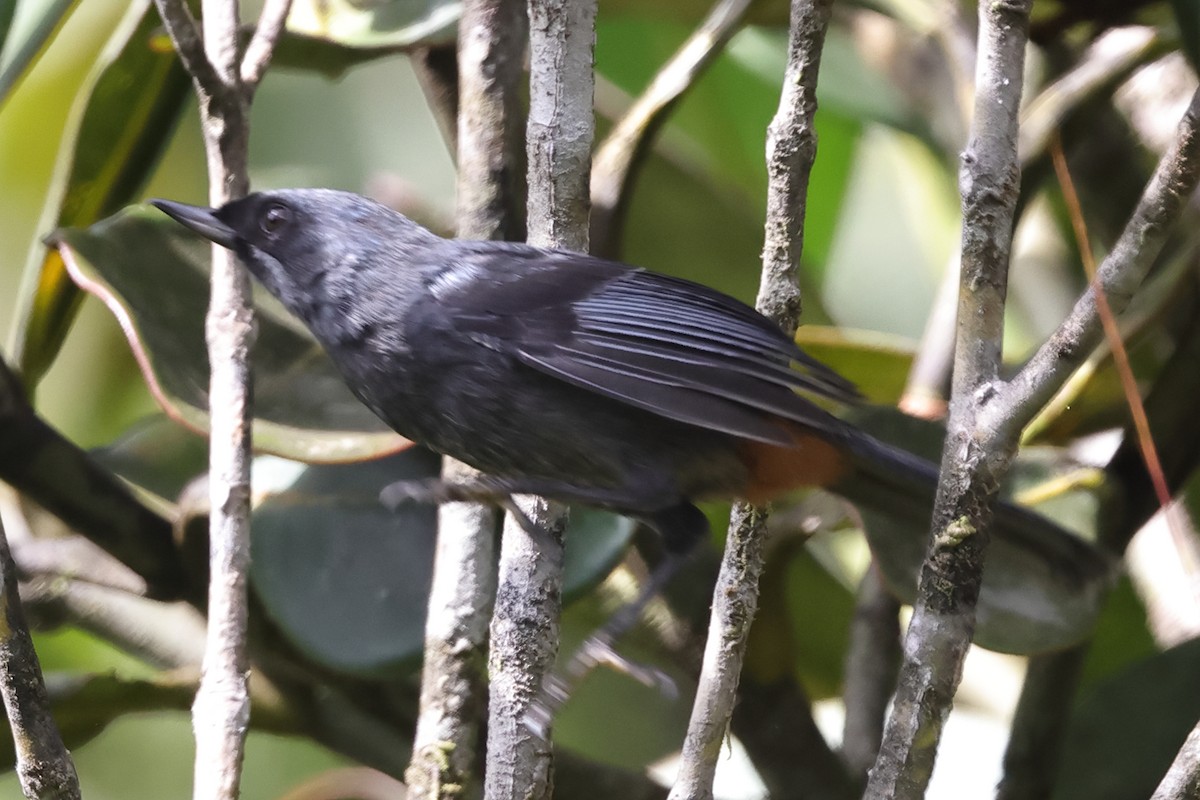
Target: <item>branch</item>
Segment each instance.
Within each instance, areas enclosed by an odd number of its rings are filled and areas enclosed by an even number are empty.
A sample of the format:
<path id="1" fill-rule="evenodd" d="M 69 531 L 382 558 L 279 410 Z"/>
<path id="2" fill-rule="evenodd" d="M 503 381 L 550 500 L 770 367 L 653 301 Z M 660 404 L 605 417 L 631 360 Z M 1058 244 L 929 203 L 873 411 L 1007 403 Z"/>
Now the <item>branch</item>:
<path id="1" fill-rule="evenodd" d="M 419 48 L 408 54 L 411 64 L 424 96 L 453 158 L 458 159 L 459 74 L 456 48 L 452 43 Z"/>
<path id="2" fill-rule="evenodd" d="M 194 797 L 198 800 L 234 800 L 238 795 L 250 709 L 247 650 L 251 436 L 252 401 L 249 355 L 253 326 L 248 275 L 229 251 L 214 244 L 210 306 L 205 321 L 210 367 L 210 581 L 208 597 L 208 630 L 201 683 L 193 709 L 193 726 L 197 744 Z M 216 207 L 247 193 L 250 106 L 254 88 L 266 67 L 291 5 L 287 0 L 268 0 L 245 62 L 240 58 L 238 0 L 203 0 L 203 53 L 199 52 L 196 27 L 182 0 L 155 0 L 198 91 L 209 178 L 209 202 Z"/>
<path id="3" fill-rule="evenodd" d="M 1198 89 L 1181 121 L 1175 140 L 1160 161 L 1126 227 L 1099 269 L 1095 286 L 1084 293 L 1068 317 L 1022 369 L 983 410 L 979 425 L 998 439 L 1012 441 L 1102 339 L 1102 330 L 1096 308 L 1095 291 L 1103 291 L 1115 313 L 1120 313 L 1127 305 L 1166 241 L 1171 225 L 1179 216 L 1200 179 L 1200 93 Z"/>
<path id="4" fill-rule="evenodd" d="M 1003 316 L 1013 218 L 1020 187 L 1016 145 L 1025 49 L 1032 0 L 980 4 L 980 40 L 976 82 L 977 90 L 971 138 L 961 160 L 960 186 L 963 198 L 962 266 L 955 362 L 948 431 L 929 547 L 921 574 L 913 617 L 906 636 L 905 654 L 894 707 L 865 796 L 869 798 L 920 798 L 925 794 L 945 719 L 948 715 L 974 629 L 992 502 L 1012 449 L 981 439 L 976 426 L 980 408 L 997 379 L 1003 332 Z"/>
<path id="5" fill-rule="evenodd" d="M 598 149 L 594 161 L 591 184 L 592 221 L 590 230 L 594 253 L 605 256 L 615 256 L 619 251 L 632 185 L 656 135 L 679 102 L 722 51 L 727 43 L 739 29 L 752 0 L 719 0 L 707 17 L 667 63 L 663 65 L 643 93 L 610 132 Z"/>
<path id="6" fill-rule="evenodd" d="M 871 564 L 859 586 L 845 662 L 845 688 L 843 694 L 846 711 L 843 732 L 842 754 L 848 770 L 859 781 L 864 783 L 878 755 L 889 702 L 895 686 L 901 657 L 900 626 L 900 604 L 887 587 L 877 566 Z"/>
<path id="7" fill-rule="evenodd" d="M 790 334 L 796 330 L 801 302 L 798 278 L 808 180 L 817 149 L 814 119 L 820 58 L 833 0 L 791 0 L 789 55 L 784 77 L 779 108 L 767 131 L 767 164 L 769 180 L 761 280 L 757 308 Z M 711 798 L 716 763 L 731 717 L 751 623 L 757 607 L 759 578 L 765 562 L 766 510 L 738 502 L 732 512 L 724 556 L 714 592 L 713 607 L 702 670 L 682 754 L 679 774 L 670 798 Z"/>
<path id="8" fill-rule="evenodd" d="M 590 201 L 591 151 L 594 138 L 594 80 L 595 0 L 530 0 L 530 105 L 526 139 L 529 167 L 529 242 L 536 245 L 587 252 Z"/>
<path id="9" fill-rule="evenodd" d="M 473 0 L 465 3 L 459 26 L 459 57 L 458 170 L 458 236 L 470 239 L 520 240 L 525 237 L 522 199 L 524 195 L 519 96 L 518 91 L 527 29 L 520 0 Z"/>
<path id="10" fill-rule="evenodd" d="M 492 682 L 488 743 L 487 797 L 549 797 L 553 790 L 552 756 L 548 739 L 535 735 L 527 726 L 527 713 L 538 698 L 557 653 L 561 607 L 563 556 L 561 541 L 567 521 L 566 507 L 534 496 L 518 498 L 519 510 L 547 535 L 534 537 L 509 514 L 503 533 L 496 612 L 493 618 L 490 663 Z M 525 134 L 528 165 L 528 242 L 539 246 L 587 251 L 589 201 L 588 190 L 594 129 L 594 82 L 595 0 L 529 0 L 530 105 Z"/>
<path id="11" fill-rule="evenodd" d="M 222 84 L 204 52 L 204 46 L 198 25 L 187 4 L 181 0 L 154 0 L 160 16 L 185 69 L 193 78 L 199 90 L 210 95 L 216 95 L 223 89 Z"/>
<path id="12" fill-rule="evenodd" d="M 6 363 L 0 358 L 0 479 L 106 550 L 140 576 L 149 595 L 158 599 L 195 598 L 189 577 L 173 538 L 171 523 L 141 503 L 122 482 L 97 464 L 82 450 L 44 422 L 29 405 L 18 380 Z"/>
<path id="13" fill-rule="evenodd" d="M 455 503 L 439 507 L 438 534 L 424 641 L 424 658 L 418 716 L 410 764 L 404 773 L 411 800 L 443 797 L 455 786 L 465 797 L 475 796 L 481 775 L 480 733 L 487 705 L 488 679 L 484 657 L 488 641 L 488 627 L 496 585 L 494 537 L 496 514 L 490 505 Z M 457 481 L 476 472 L 461 462 L 444 459 L 443 478 Z"/>
<path id="14" fill-rule="evenodd" d="M 24 795 L 32 800 L 78 800 L 81 796 L 75 769 L 50 712 L 50 702 L 22 608 L 18 590 L 17 571 L 10 552 L 4 530 L 0 525 L 0 621 L 0 689 L 12 731 L 16 755 L 16 769 Z"/>
<path id="15" fill-rule="evenodd" d="M 260 14 L 258 24 L 241 60 L 240 72 L 242 85 L 246 91 L 252 92 L 259 84 L 269 65 L 277 43 L 284 30 L 292 0 L 267 0 Z"/>
<path id="16" fill-rule="evenodd" d="M 1186 800 L 1200 796 L 1200 722 L 1189 735 L 1172 765 L 1150 800 Z"/>
<path id="17" fill-rule="evenodd" d="M 448 504 L 439 509 L 439 532 L 425 636 L 425 655 L 418 722 L 413 743 L 413 758 L 405 774 L 411 798 L 441 798 L 453 787 L 468 797 L 477 795 L 482 776 L 481 732 L 488 700 L 488 678 L 485 658 L 496 583 L 494 539 L 496 518 L 493 507 L 475 504 Z M 520 236 L 523 218 L 519 192 L 521 169 L 519 86 L 525 37 L 524 13 L 519 0 L 474 0 L 465 3 L 460 21 L 457 69 L 443 63 L 436 75 L 444 89 L 446 75 L 457 74 L 459 83 L 454 102 L 440 104 L 442 124 L 454 124 L 457 105 L 458 236 L 471 239 L 502 239 Z M 445 458 L 442 477 L 461 481 L 476 472 L 464 464 Z"/>

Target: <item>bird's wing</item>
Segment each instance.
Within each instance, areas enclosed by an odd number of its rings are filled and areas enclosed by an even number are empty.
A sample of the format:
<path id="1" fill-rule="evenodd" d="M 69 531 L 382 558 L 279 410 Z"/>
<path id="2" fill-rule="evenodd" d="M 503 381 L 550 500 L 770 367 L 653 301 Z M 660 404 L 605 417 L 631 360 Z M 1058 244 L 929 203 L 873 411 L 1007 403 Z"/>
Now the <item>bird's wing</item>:
<path id="1" fill-rule="evenodd" d="M 454 326 L 483 345 L 513 355 L 524 364 L 572 384 L 674 420 L 774 444 L 791 444 L 792 438 L 778 421 L 790 421 L 835 435 L 843 426 L 808 398 L 813 396 L 851 403 L 860 398 L 851 383 L 807 355 L 769 321 L 748 306 L 702 285 L 578 254 L 510 245 L 497 252 L 492 244 L 469 253 L 433 277 L 429 288 L 455 319 Z"/>

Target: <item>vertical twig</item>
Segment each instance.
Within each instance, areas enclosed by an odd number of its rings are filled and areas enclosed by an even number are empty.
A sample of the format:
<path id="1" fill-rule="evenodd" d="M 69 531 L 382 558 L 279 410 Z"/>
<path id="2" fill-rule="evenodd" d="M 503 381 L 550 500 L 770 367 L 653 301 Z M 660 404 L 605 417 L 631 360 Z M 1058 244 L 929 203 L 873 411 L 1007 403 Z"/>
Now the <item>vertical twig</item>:
<path id="1" fill-rule="evenodd" d="M 0 619 L 4 622 L 0 635 L 0 689 L 11 728 L 16 756 L 16 770 L 24 795 L 31 800 L 78 800 L 81 796 L 76 771 L 50 712 L 50 704 L 37 655 L 34 648 L 20 601 L 17 572 L 3 527 L 0 527 Z"/>
<path id="2" fill-rule="evenodd" d="M 1059 652 L 1041 654 L 1030 659 L 1003 760 L 1003 776 L 997 791 L 997 800 L 1040 800 L 1051 797 L 1059 764 L 1059 758 L 1084 663 L 1089 647 L 1084 643 Z"/>
<path id="3" fill-rule="evenodd" d="M 523 172 L 518 84 L 522 74 L 526 32 L 524 9 L 521 0 L 471 0 L 464 5 L 459 34 L 458 148 L 457 199 L 458 234 L 461 238 L 513 240 L 524 239 Z"/>
<path id="4" fill-rule="evenodd" d="M 248 277 L 229 250 L 213 246 L 212 293 L 205 327 L 210 363 L 210 575 L 207 640 L 200 688 L 192 711 L 197 746 L 194 795 L 199 800 L 234 800 L 238 795 L 250 709 L 246 644 L 249 552 L 251 383 L 248 355 L 253 333 Z M 244 58 L 238 44 L 239 17 L 237 0 L 204 0 L 202 21 L 203 37 L 183 0 L 156 0 L 157 8 L 196 87 L 199 98 L 212 205 L 218 206 L 248 192 L 249 110 L 254 91 L 265 72 L 290 8 L 290 0 L 268 0 Z"/>
<path id="5" fill-rule="evenodd" d="M 492 696 L 489 717 L 487 793 L 488 798 L 549 797 L 553 789 L 551 749 L 548 740 L 532 734 L 525 722 L 527 710 L 540 693 L 557 652 L 563 564 L 561 541 L 566 522 L 566 507 L 535 497 L 520 497 L 516 503 L 527 517 L 549 535 L 536 539 L 509 517 L 502 538 L 496 612 L 493 619 L 491 660 Z M 530 0 L 528 7 L 530 48 L 530 107 L 526 130 L 528 169 L 528 242 L 536 246 L 588 251 L 589 182 L 594 126 L 594 49 L 596 5 L 594 0 Z M 546 541 L 559 544 L 548 553 Z"/>
<path id="6" fill-rule="evenodd" d="M 863 784 L 878 755 L 888 706 L 895 684 L 901 658 L 900 637 L 900 604 L 885 584 L 879 569 L 873 564 L 867 571 L 859 587 L 846 657 L 844 699 L 846 711 L 843 732 L 843 759 L 850 773 Z"/>
<path id="7" fill-rule="evenodd" d="M 483 785 L 479 747 L 488 694 L 486 653 L 496 580 L 494 544 L 496 517 L 493 507 L 455 502 L 439 509 L 439 532 L 426 630 L 419 717 L 406 779 L 412 798 L 436 798 L 451 793 L 459 797 L 478 797 Z M 504 239 L 519 235 L 522 217 L 520 198 L 520 115 L 519 92 L 525 36 L 524 10 L 520 0 L 473 0 L 464 4 L 460 25 L 457 69 L 443 63 L 433 71 L 441 84 L 449 74 L 457 73 L 459 83 L 452 100 L 444 96 L 440 114 L 448 128 L 455 120 L 451 114 L 458 108 L 453 139 L 457 142 L 458 181 L 457 220 L 459 237 L 474 239 Z M 446 458 L 442 478 L 454 482 L 475 473 L 469 466 Z"/>
<path id="8" fill-rule="evenodd" d="M 961 160 L 960 187 L 963 198 L 962 261 L 955 363 L 947 438 L 929 548 L 922 570 L 914 613 L 905 640 L 905 654 L 894 708 L 865 794 L 869 798 L 923 798 L 944 724 L 951 707 L 973 631 L 993 500 L 1012 448 L 981 440 L 976 423 L 981 406 L 997 388 L 1009 254 L 1019 182 L 1016 141 L 1031 0 L 980 4 L 980 40 L 976 79 L 976 98 L 971 137 Z"/>
<path id="9" fill-rule="evenodd" d="M 594 49 L 596 4 L 594 0 L 531 0 L 529 4 L 530 38 L 530 105 L 526 136 L 529 166 L 528 241 L 534 245 L 588 252 L 589 233 L 591 150 L 594 138 Z"/>
<path id="10" fill-rule="evenodd" d="M 803 228 L 808 182 L 817 147 L 815 127 L 816 87 L 821 54 L 833 0 L 791 0 L 789 52 L 779 108 L 767 131 L 768 191 L 761 284 L 756 307 L 788 332 L 794 332 L 798 324 L 801 302 L 797 273 L 803 241 Z M 712 782 L 721 742 L 729 725 L 750 626 L 757 607 L 757 588 L 764 562 L 766 510 L 738 503 L 732 513 L 724 557 L 715 588 L 713 609 L 699 684 L 683 750 L 679 775 L 670 797 L 679 800 L 712 797 Z"/>

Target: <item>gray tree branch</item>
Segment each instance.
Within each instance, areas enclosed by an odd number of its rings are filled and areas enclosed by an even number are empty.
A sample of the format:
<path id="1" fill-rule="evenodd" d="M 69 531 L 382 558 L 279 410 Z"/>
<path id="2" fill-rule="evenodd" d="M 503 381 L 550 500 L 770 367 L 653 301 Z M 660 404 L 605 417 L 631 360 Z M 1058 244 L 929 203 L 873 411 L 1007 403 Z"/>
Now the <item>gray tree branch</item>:
<path id="1" fill-rule="evenodd" d="M 214 245 L 211 300 L 205 323 L 210 365 L 210 575 L 207 638 L 201 683 L 193 709 L 193 724 L 197 743 L 194 797 L 198 800 L 233 800 L 238 796 L 250 708 L 247 649 L 250 485 L 250 430 L 252 411 L 249 358 L 253 327 L 248 276 L 229 250 Z M 202 7 L 202 54 L 197 39 L 196 27 L 182 0 L 156 0 L 157 6 L 194 81 L 199 98 L 212 205 L 216 207 L 247 193 L 249 186 L 247 169 L 250 107 L 254 85 L 261 78 L 290 7 L 290 0 L 268 0 L 261 25 L 252 38 L 253 50 L 248 61 L 243 61 L 239 40 L 238 0 L 205 0 Z M 251 83 L 243 81 L 243 66 Z"/>
<path id="2" fill-rule="evenodd" d="M 1200 722 L 1189 735 L 1168 772 L 1150 800 L 1192 800 L 1200 795 Z"/>
<path id="3" fill-rule="evenodd" d="M 801 299 L 797 277 L 803 241 L 804 218 L 809 176 L 816 152 L 816 88 L 822 48 L 831 13 L 832 0 L 792 0 L 790 14 L 789 53 L 778 110 L 767 131 L 768 200 L 758 309 L 790 334 L 798 327 Z M 713 609 L 698 687 L 681 759 L 680 771 L 670 797 L 678 799 L 712 798 L 712 783 L 721 742 L 729 726 L 750 628 L 757 607 L 759 578 L 765 562 L 766 510 L 738 502 L 732 513 L 724 556 L 714 592 Z"/>
<path id="4" fill-rule="evenodd" d="M 510 514 L 504 525 L 496 612 L 492 624 L 492 696 L 489 714 L 487 793 L 488 798 L 547 798 L 553 791 L 552 753 L 548 739 L 533 734 L 527 723 L 527 712 L 540 695 L 557 653 L 562 596 L 562 535 L 567 523 L 567 507 L 539 497 L 516 498 L 520 512 L 549 536 L 532 536 Z M 530 0 L 528 7 L 530 56 L 530 105 L 525 134 L 528 169 L 528 242 L 536 246 L 588 251 L 589 185 L 594 128 L 594 82 L 595 0 Z"/>
<path id="5" fill-rule="evenodd" d="M 1021 430 L 1046 403 L 1103 338 L 1096 307 L 1095 290 L 1104 292 L 1114 313 L 1124 310 L 1163 246 L 1171 228 L 1200 180 L 1200 93 L 1198 89 L 1180 123 L 1175 140 L 1161 159 L 1126 227 L 1098 270 L 1095 288 L 1085 292 L 1067 318 L 1021 370 L 982 410 L 980 426 L 999 441 L 1015 441 Z"/>
<path id="6" fill-rule="evenodd" d="M 50 702 L 19 597 L 17 572 L 3 527 L 0 525 L 0 620 L 4 621 L 0 635 L 0 688 L 13 737 L 16 755 L 16 770 L 24 795 L 31 800 L 78 800 L 81 795 L 75 768 L 50 711 Z"/>
<path id="7" fill-rule="evenodd" d="M 496 586 L 495 509 L 488 505 L 456 503 L 439 508 L 439 532 L 426 629 L 420 705 L 411 763 L 405 773 L 411 798 L 438 798 L 450 791 L 467 798 L 480 796 L 483 785 L 483 757 L 479 749 L 488 701 L 488 680 L 486 655 Z M 457 143 L 457 235 L 471 239 L 512 239 L 521 229 L 520 177 L 521 169 L 519 86 L 525 38 L 524 11 L 520 0 L 474 0 L 463 4 L 456 69 L 444 64 L 434 77 L 440 82 L 453 70 L 459 81 L 453 101 L 439 104 L 446 123 L 457 123 L 453 138 Z M 445 458 L 442 478 L 455 482 L 476 473 L 463 463 Z"/>
<path id="8" fill-rule="evenodd" d="M 945 719 L 949 713 L 974 628 L 992 501 L 1012 451 L 981 442 L 977 428 L 980 407 L 997 380 L 1003 332 L 1004 305 L 1013 220 L 1019 189 L 1017 146 L 1018 119 L 1031 0 L 1013 0 L 980 5 L 980 42 L 977 64 L 975 108 L 970 139 L 962 158 L 960 184 L 963 200 L 962 264 L 954 377 L 941 479 L 934 510 L 933 533 L 918 586 L 918 596 L 904 646 L 905 655 L 894 706 L 866 792 L 867 798 L 921 798 L 925 794 Z"/>

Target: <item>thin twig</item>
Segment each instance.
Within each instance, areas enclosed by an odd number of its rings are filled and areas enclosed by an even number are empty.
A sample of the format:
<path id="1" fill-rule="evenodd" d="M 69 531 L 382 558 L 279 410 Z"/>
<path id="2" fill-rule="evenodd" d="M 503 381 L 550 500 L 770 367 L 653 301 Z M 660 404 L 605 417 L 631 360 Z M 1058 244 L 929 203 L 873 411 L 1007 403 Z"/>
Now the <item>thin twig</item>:
<path id="1" fill-rule="evenodd" d="M 420 48 L 408 54 L 411 64 L 426 101 L 451 154 L 452 158 L 457 159 L 458 143 L 459 77 L 457 55 L 457 48 L 451 43 Z"/>
<path id="2" fill-rule="evenodd" d="M 900 623 L 900 604 L 884 583 L 881 571 L 872 564 L 860 583 L 845 661 L 845 689 L 843 694 L 846 711 L 843 733 L 842 755 L 847 768 L 864 785 L 870 769 L 878 756 L 888 704 L 894 689 L 901 658 Z"/>
<path id="3" fill-rule="evenodd" d="M 1169 47 L 1160 34 L 1152 28 L 1125 27 L 1107 31 L 1092 44 L 1074 67 L 1055 80 L 1030 101 L 1023 113 L 1017 150 L 1022 164 L 1027 165 L 1034 159 L 1044 156 L 1050 144 L 1067 119 L 1088 101 L 1102 93 L 1109 93 L 1139 67 L 1162 54 Z"/>
<path id="4" fill-rule="evenodd" d="M 920 578 L 917 600 L 905 640 L 905 654 L 895 704 L 865 796 L 869 798 L 923 798 L 945 720 L 949 712 L 973 632 L 990 522 L 990 506 L 1012 451 L 979 440 L 976 427 L 979 408 L 997 379 L 1003 333 L 1003 316 L 1013 218 L 1020 186 L 1016 144 L 1026 41 L 1032 0 L 980 4 L 980 40 L 976 81 L 977 93 L 970 141 L 963 155 L 960 179 L 963 202 L 962 266 L 955 365 L 947 437 L 933 524 L 933 534 Z"/>
<path id="5" fill-rule="evenodd" d="M 1159 502 L 1164 509 L 1171 504 L 1171 496 L 1151 432 L 1145 409 L 1115 315 L 1103 291 L 1096 285 L 1096 265 L 1081 205 L 1069 171 L 1059 138 L 1054 138 L 1051 145 L 1051 156 L 1072 224 L 1085 272 L 1093 289 L 1097 309 L 1104 335 L 1112 354 L 1134 427 L 1134 431 Z"/>
<path id="6" fill-rule="evenodd" d="M 0 688 L 12 732 L 16 755 L 16 770 L 24 795 L 32 800 L 77 800 L 81 797 L 76 770 L 50 713 L 50 702 L 42 676 L 40 664 L 32 642 L 19 597 L 17 571 L 10 552 L 4 530 L 0 525 L 0 620 L 4 621 L 0 635 Z"/>
<path id="7" fill-rule="evenodd" d="M 831 11 L 832 0 L 792 0 L 790 11 L 789 53 L 778 110 L 767 131 L 767 164 L 769 180 L 762 271 L 757 308 L 790 334 L 798 326 L 801 301 L 798 279 L 809 174 L 816 154 L 816 89 L 822 49 Z M 766 511 L 740 502 L 733 509 L 722 565 L 715 587 L 713 609 L 700 679 L 681 759 L 680 770 L 670 798 L 712 798 L 712 783 L 721 742 L 729 725 L 751 623 L 757 607 L 758 583 L 765 561 Z"/>
<path id="8" fill-rule="evenodd" d="M 1096 285 L 1106 296 L 1115 314 L 1124 310 L 1165 242 L 1173 222 L 1177 219 L 1200 179 L 1200 90 L 1196 91 L 1180 124 L 1175 140 L 1161 159 L 1136 208 L 1118 240 L 1099 268 Z M 1001 440 L 1012 441 L 1102 339 L 1102 331 L 1096 306 L 1095 292 L 1089 289 L 1079 300 L 1068 317 L 1019 372 L 983 410 L 979 425 Z"/>
<path id="9" fill-rule="evenodd" d="M 196 738 L 195 797 L 199 800 L 233 800 L 238 796 L 250 708 L 247 649 L 249 548 L 251 383 L 249 355 L 253 326 L 248 277 L 229 250 L 214 245 L 211 300 L 206 320 L 206 337 L 211 368 L 209 395 L 210 421 L 210 581 L 208 597 L 208 627 L 201 683 L 193 709 L 193 725 Z M 238 39 L 239 21 L 237 0 L 204 0 L 202 12 L 202 55 L 195 25 L 182 0 L 155 0 L 199 94 L 212 206 L 219 206 L 248 192 L 249 184 L 247 171 L 250 105 L 254 85 L 242 82 L 243 65 L 251 78 L 260 80 L 289 9 L 288 0 L 271 0 L 264 11 L 262 28 L 253 35 L 254 53 L 243 63 Z"/>
<path id="10" fill-rule="evenodd" d="M 496 512 L 491 505 L 456 503 L 440 507 L 438 543 L 425 636 L 425 653 L 419 713 L 411 763 L 405 773 L 411 798 L 438 798 L 452 791 L 465 798 L 478 797 L 483 783 L 483 757 L 479 747 L 488 701 L 487 648 L 496 587 L 495 540 Z M 523 217 L 519 193 L 521 167 L 519 90 L 525 37 L 524 11 L 520 0 L 475 0 L 464 4 L 459 30 L 457 66 L 444 65 L 439 76 L 458 75 L 453 104 L 442 105 L 442 124 L 456 124 L 458 173 L 457 218 L 458 236 L 470 239 L 504 239 L 520 235 Z M 465 464 L 445 458 L 442 477 L 459 482 L 477 473 Z"/>
<path id="11" fill-rule="evenodd" d="M 245 90 L 252 92 L 259 84 L 269 65 L 277 43 L 284 30 L 292 0 L 266 0 L 262 10 L 255 30 L 242 58 L 240 67 L 241 83 Z"/>
<path id="12" fill-rule="evenodd" d="M 679 102 L 722 51 L 727 43 L 739 29 L 752 0 L 719 0 L 710 11 L 707 17 L 673 56 L 663 65 L 642 94 L 613 128 L 598 149 L 594 160 L 591 184 L 592 221 L 590 234 L 594 253 L 610 257 L 618 254 L 632 185 L 656 135 Z"/>
<path id="13" fill-rule="evenodd" d="M 1173 763 L 1150 800 L 1193 800 L 1200 795 L 1200 722 L 1189 735 Z"/>
<path id="14" fill-rule="evenodd" d="M 1039 800 L 1050 797 L 1054 788 L 1062 746 L 1089 646 L 1084 643 L 1059 652 L 1037 655 L 1030 659 L 1003 760 L 1003 777 L 997 791 L 997 800 Z"/>
<path id="15" fill-rule="evenodd" d="M 221 84 L 206 55 L 198 24 L 187 4 L 178 0 L 155 0 L 155 5 L 185 69 L 201 89 L 209 94 L 220 92 Z"/>
<path id="16" fill-rule="evenodd" d="M 557 655 L 561 606 L 563 556 L 561 542 L 567 519 L 566 507 L 537 497 L 517 497 L 518 510 L 547 535 L 533 536 L 510 513 L 505 522 L 500 560 L 500 575 L 490 652 L 492 695 L 489 716 L 487 798 L 548 798 L 553 790 L 552 754 L 548 740 L 534 734 L 527 725 L 526 714 L 537 699 Z M 530 105 L 525 134 L 528 166 L 528 242 L 541 246 L 587 252 L 589 207 L 588 188 L 594 132 L 594 80 L 595 0 L 530 0 L 528 7 L 530 67 Z"/>

